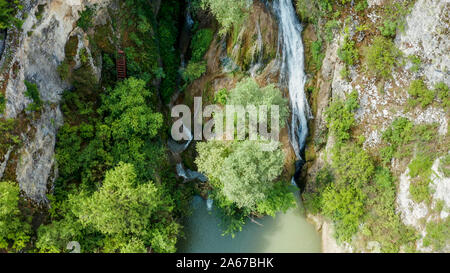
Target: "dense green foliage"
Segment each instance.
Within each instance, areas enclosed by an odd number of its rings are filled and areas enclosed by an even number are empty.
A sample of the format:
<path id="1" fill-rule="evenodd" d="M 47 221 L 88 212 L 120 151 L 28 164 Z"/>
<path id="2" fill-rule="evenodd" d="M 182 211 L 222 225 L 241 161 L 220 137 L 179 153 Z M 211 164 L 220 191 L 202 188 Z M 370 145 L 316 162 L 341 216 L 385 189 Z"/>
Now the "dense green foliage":
<path id="1" fill-rule="evenodd" d="M 182 70 L 182 77 L 186 84 L 189 84 L 195 80 L 201 77 L 206 71 L 206 63 L 203 59 L 203 57 L 207 51 L 213 38 L 213 31 L 209 29 L 199 29 L 195 34 L 192 39 L 190 47 L 192 54 L 190 61 L 187 66 L 187 67 Z"/>
<path id="2" fill-rule="evenodd" d="M 91 226 L 100 232 L 106 237 L 105 248 L 112 252 L 118 249 L 123 252 L 140 252 L 150 245 L 156 252 L 174 252 L 179 225 L 167 218 L 173 208 L 171 200 L 164 196 L 162 190 L 150 182 L 139 185 L 133 165 L 120 163 L 117 167 L 107 173 L 100 189 L 87 198 L 81 194 L 73 211 L 83 226 Z"/>
<path id="3" fill-rule="evenodd" d="M 41 99 L 40 98 L 40 94 L 36 84 L 26 81 L 25 82 L 26 89 L 25 96 L 32 100 L 32 101 L 27 108 L 27 110 L 34 111 L 38 111 L 41 109 L 42 103 Z"/>
<path id="4" fill-rule="evenodd" d="M 79 11 L 79 15 L 80 17 L 78 21 L 77 22 L 77 26 L 81 28 L 85 31 L 87 31 L 93 25 L 92 21 L 94 14 L 95 16 L 96 9 L 95 11 L 95 6 L 91 7 L 89 6 L 87 7 L 83 11 Z"/>
<path id="5" fill-rule="evenodd" d="M 268 195 L 273 186 L 272 182 L 280 175 L 283 167 L 284 155 L 281 150 L 271 151 L 264 151 L 262 143 L 251 141 L 238 142 L 229 144 L 217 141 L 204 142 L 197 145 L 197 150 L 199 154 L 195 161 L 200 171 L 206 174 L 214 183 L 217 189 L 240 208 L 248 208 L 254 210 L 257 204 L 265 199 Z"/>
<path id="6" fill-rule="evenodd" d="M 420 153 L 412 160 L 408 167 L 409 169 L 409 174 L 413 180 L 410 186 L 410 192 L 413 200 L 418 203 L 425 201 L 430 201 L 430 190 L 429 186 L 430 182 L 431 169 L 433 162 L 430 156 Z"/>
<path id="7" fill-rule="evenodd" d="M 340 141 L 344 141 L 349 139 L 350 135 L 349 131 L 355 123 L 354 114 L 353 112 L 359 107 L 358 102 L 358 93 L 355 91 L 353 91 L 345 102 L 340 99 L 335 99 L 325 111 L 327 126 L 335 137 Z"/>
<path id="8" fill-rule="evenodd" d="M 324 52 L 323 51 L 323 43 L 321 39 L 312 42 L 311 46 L 311 50 L 312 60 L 316 70 L 317 70 L 321 69 L 323 60 L 325 56 Z"/>
<path id="9" fill-rule="evenodd" d="M 30 239 L 31 229 L 29 221 L 25 219 L 19 208 L 19 192 L 20 190 L 18 185 L 12 182 L 0 182 L 0 249 L 5 249 L 9 248 L 18 251 L 24 248 Z"/>
<path id="10" fill-rule="evenodd" d="M 366 206 L 368 211 L 366 221 L 362 230 L 362 234 L 367 240 L 379 242 L 380 246 L 382 252 L 389 252 L 398 253 L 400 250 L 400 246 L 404 245 L 409 247 L 413 247 L 416 237 L 414 230 L 404 225 L 399 215 L 396 210 L 396 192 L 395 179 L 387 168 L 377 168 L 375 173 L 374 182 L 365 188 L 368 196 Z"/>
<path id="11" fill-rule="evenodd" d="M 435 85 L 435 91 L 437 95 L 438 98 L 440 99 L 443 106 L 448 108 L 449 106 L 450 108 L 450 89 L 444 82 L 440 82 Z"/>
<path id="12" fill-rule="evenodd" d="M 252 78 L 245 78 L 238 83 L 234 89 L 230 91 L 230 93 L 227 99 L 227 103 L 231 105 L 241 105 L 245 107 L 249 105 L 259 106 L 266 105 L 268 109 L 268 116 L 271 112 L 271 106 L 275 105 L 279 106 L 280 128 L 284 127 L 287 121 L 289 115 L 289 111 L 288 102 L 282 95 L 279 89 L 272 84 L 262 87 L 260 87 L 256 81 Z M 265 121 L 267 117 L 259 117 L 259 121 Z"/>
<path id="13" fill-rule="evenodd" d="M 323 214 L 331 218 L 335 223 L 335 236 L 341 241 L 350 240 L 352 235 L 357 231 L 360 220 L 364 213 L 364 201 L 365 197 L 361 190 L 350 187 L 337 188 L 332 186 L 326 188 L 322 195 L 322 210 Z"/>
<path id="14" fill-rule="evenodd" d="M 11 27 L 13 25 L 20 28 L 23 22 L 19 19 L 18 20 L 15 16 L 18 10 L 22 10 L 24 8 L 23 7 L 19 0 L 0 0 L 0 30 L 6 29 Z"/>
<path id="15" fill-rule="evenodd" d="M 198 62 L 202 60 L 210 45 L 213 39 L 213 35 L 214 35 L 213 31 L 210 29 L 201 29 L 196 32 L 192 38 L 191 44 L 190 49 L 191 47 L 192 54 L 191 61 L 196 62 Z"/>
<path id="16" fill-rule="evenodd" d="M 170 0 L 162 2 L 158 17 L 159 49 L 164 70 L 164 77 L 161 84 L 161 95 L 165 104 L 169 101 L 171 96 L 175 91 L 177 87 L 177 80 L 179 76 L 180 57 L 177 46 L 177 39 L 179 34 L 179 30 L 178 26 L 179 22 L 180 6 L 180 1 L 176 0 Z"/>
<path id="17" fill-rule="evenodd" d="M 344 78 L 348 77 L 349 70 L 349 66 L 350 67 L 357 63 L 357 62 L 359 58 L 359 53 L 356 47 L 355 48 L 355 43 L 354 41 L 350 39 L 348 35 L 346 35 L 343 42 L 339 48 L 338 51 L 338 57 L 344 62 L 345 66 L 344 70 L 342 71 L 341 72 L 341 76 Z"/>
<path id="18" fill-rule="evenodd" d="M 382 35 L 389 38 L 395 38 L 397 31 L 403 31 L 405 23 L 405 16 L 410 13 L 415 0 L 400 1 L 390 0 L 383 5 L 383 17 L 382 23 L 379 29 Z"/>
<path id="19" fill-rule="evenodd" d="M 439 170 L 443 173 L 446 178 L 450 177 L 450 154 L 448 154 L 442 158 L 440 162 Z"/>
<path id="20" fill-rule="evenodd" d="M 434 222 L 428 222 L 426 228 L 426 235 L 424 239 L 423 243 L 425 247 L 432 246 L 435 251 L 442 251 L 449 244 L 450 238 L 450 218 L 447 218 L 436 223 Z"/>
<path id="21" fill-rule="evenodd" d="M 214 98 L 214 102 L 222 105 L 226 105 L 227 103 L 228 98 L 229 94 L 228 90 L 226 88 L 222 88 L 224 89 L 221 89 L 215 94 Z"/>
<path id="22" fill-rule="evenodd" d="M 440 82 L 435 85 L 435 91 L 437 95 L 437 96 L 441 101 L 441 102 L 444 107 L 450 107 L 450 89 L 444 82 Z"/>
<path id="23" fill-rule="evenodd" d="M 395 46 L 392 40 L 379 36 L 374 38 L 373 42 L 366 50 L 365 55 L 367 64 L 369 71 L 378 76 L 384 78 L 389 78 L 391 75 L 393 69 L 396 65 L 396 60 L 401 54 L 399 50 Z"/>
<path id="24" fill-rule="evenodd" d="M 188 84 L 201 77 L 206 71 L 206 66 L 205 62 L 202 61 L 198 62 L 192 62 L 192 60 L 182 72 L 182 76 L 184 81 Z"/>
<path id="25" fill-rule="evenodd" d="M 414 80 L 412 81 L 408 90 L 408 94 L 412 97 L 408 100 L 408 102 L 411 106 L 415 106 L 419 104 L 424 108 L 431 104 L 435 96 L 435 95 L 433 91 L 428 89 L 423 81 L 424 80 L 419 79 L 418 80 Z"/>
<path id="26" fill-rule="evenodd" d="M 6 107 L 6 102 L 5 95 L 2 93 L 0 93 L 0 114 L 4 114 L 3 113 Z"/>
<path id="27" fill-rule="evenodd" d="M 308 210 L 314 213 L 320 213 L 329 217 L 335 223 L 335 235 L 339 242 L 345 241 L 351 242 L 356 234 L 366 243 L 373 241 L 378 242 L 382 252 L 399 252 L 402 245 L 414 250 L 414 243 L 417 238 L 414 230 L 405 226 L 396 211 L 396 191 L 395 180 L 389 169 L 380 167 L 370 154 L 360 146 L 360 140 L 357 145 L 350 137 L 350 131 L 354 123 L 354 111 L 358 108 L 357 93 L 353 92 L 346 101 L 334 100 L 326 111 L 326 119 L 328 127 L 337 139 L 331 155 L 331 165 L 325 165 L 318 173 L 312 190 L 304 194 L 305 204 Z M 401 118 L 393 122 L 395 123 L 383 133 L 383 139 L 391 144 L 382 149 L 391 158 L 413 139 L 422 140 L 429 139 L 428 133 L 430 129 L 426 126 L 419 126 L 413 130 L 413 125 L 405 118 Z M 371 246 L 367 245 L 367 250 L 372 251 Z"/>
<path id="28" fill-rule="evenodd" d="M 20 143 L 21 141 L 20 137 L 16 134 L 15 135 L 14 129 L 16 128 L 17 124 L 17 123 L 15 119 L 0 119 L 0 152 L 2 155 L 7 152 L 8 149 L 12 146 Z"/>
<path id="29" fill-rule="evenodd" d="M 208 8 L 215 17 L 219 23 L 221 27 L 219 33 L 223 35 L 227 33 L 231 28 L 239 26 L 247 16 L 250 7 L 248 5 L 249 2 L 246 0 L 225 0 L 227 1 L 219 0 L 196 0 L 201 2 L 201 4 L 204 9 Z"/>
<path id="30" fill-rule="evenodd" d="M 401 150 L 399 152 L 399 148 L 413 140 L 413 123 L 406 118 L 400 117 L 402 118 L 395 119 L 392 124 L 388 129 L 383 132 L 382 139 L 386 142 L 390 144 L 380 150 L 384 163 L 389 163 L 394 156 L 398 158 L 402 157 Z"/>

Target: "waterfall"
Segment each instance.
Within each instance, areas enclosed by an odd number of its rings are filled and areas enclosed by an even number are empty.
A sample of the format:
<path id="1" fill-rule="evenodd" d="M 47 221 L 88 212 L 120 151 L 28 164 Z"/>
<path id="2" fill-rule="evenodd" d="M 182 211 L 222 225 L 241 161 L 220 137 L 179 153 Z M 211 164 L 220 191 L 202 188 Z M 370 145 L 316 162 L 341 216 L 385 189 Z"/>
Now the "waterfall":
<path id="1" fill-rule="evenodd" d="M 303 162 L 303 154 L 305 146 L 305 141 L 308 133 L 307 120 L 311 115 L 307 100 L 304 91 L 304 87 L 306 80 L 306 76 L 304 72 L 304 53 L 302 39 L 301 35 L 302 27 L 297 17 L 291 0 L 276 0 L 274 3 L 274 10 L 279 20 L 279 28 L 282 51 L 282 58 L 281 77 L 283 81 L 287 82 L 291 106 L 292 116 L 290 127 L 290 140 L 297 158 L 299 162 Z"/>
<path id="2" fill-rule="evenodd" d="M 257 36 L 257 42 L 254 46 L 253 48 L 251 66 L 249 70 L 251 77 L 255 77 L 256 74 L 262 66 L 263 64 L 263 40 L 260 26 L 259 21 L 256 22 Z"/>
<path id="3" fill-rule="evenodd" d="M 213 200 L 209 198 L 206 200 L 207 210 L 210 211 L 211 211 L 213 207 Z"/>

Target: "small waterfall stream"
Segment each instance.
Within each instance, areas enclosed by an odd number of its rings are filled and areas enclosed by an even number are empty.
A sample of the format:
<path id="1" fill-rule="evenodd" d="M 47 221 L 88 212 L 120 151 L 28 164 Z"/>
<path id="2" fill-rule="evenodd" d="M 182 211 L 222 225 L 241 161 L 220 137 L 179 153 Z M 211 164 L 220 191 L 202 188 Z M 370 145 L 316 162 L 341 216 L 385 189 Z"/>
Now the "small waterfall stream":
<path id="1" fill-rule="evenodd" d="M 290 140 L 297 158 L 300 162 L 304 162 L 303 156 L 305 145 L 305 141 L 308 133 L 307 120 L 311 115 L 304 89 L 306 78 L 304 71 L 304 53 L 302 39 L 301 35 L 302 31 L 302 27 L 296 15 L 292 0 L 278 0 L 274 2 L 274 10 L 279 20 L 279 32 L 283 55 L 282 56 L 282 65 L 281 69 L 282 80 L 286 82 L 289 90 L 289 94 L 291 105 L 292 117 L 290 127 Z"/>

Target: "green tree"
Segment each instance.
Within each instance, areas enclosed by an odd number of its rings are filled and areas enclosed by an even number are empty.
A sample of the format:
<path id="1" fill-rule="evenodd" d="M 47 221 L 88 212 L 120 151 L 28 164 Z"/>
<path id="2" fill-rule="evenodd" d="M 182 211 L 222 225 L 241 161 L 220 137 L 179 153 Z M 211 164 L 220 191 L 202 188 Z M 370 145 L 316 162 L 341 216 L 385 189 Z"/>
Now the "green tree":
<path id="1" fill-rule="evenodd" d="M 154 171 L 160 166 L 164 156 L 164 148 L 157 142 L 153 141 L 159 132 L 163 122 L 162 114 L 154 111 L 149 105 L 152 100 L 152 94 L 149 90 L 145 88 L 145 82 L 134 78 L 130 78 L 118 84 L 114 90 L 110 90 L 103 98 L 103 104 L 100 110 L 105 116 L 106 133 L 111 136 L 112 144 L 112 154 L 115 164 L 121 161 L 134 164 L 140 176 L 149 179 L 154 175 Z"/>
<path id="2" fill-rule="evenodd" d="M 279 107 L 280 127 L 284 127 L 289 116 L 288 100 L 283 97 L 281 91 L 272 84 L 268 85 L 264 87 L 260 87 L 256 81 L 252 78 L 247 78 L 242 80 L 237 84 L 235 88 L 231 90 L 229 95 L 227 99 L 227 104 L 232 105 L 243 105 L 241 106 L 253 105 L 257 107 L 264 105 L 268 106 L 268 113 L 271 114 L 271 105 L 278 105 Z M 266 117 L 259 117 L 259 121 L 264 121 Z"/>
<path id="3" fill-rule="evenodd" d="M 19 209 L 19 187 L 16 183 L 10 182 L 0 182 L 0 249 L 7 249 L 12 248 L 12 250 L 22 250 L 30 240 L 31 228 L 30 224 L 26 220 Z"/>
<path id="4" fill-rule="evenodd" d="M 280 175 L 283 168 L 284 160 L 284 153 L 279 149 L 275 151 L 262 151 L 260 143 L 249 141 L 245 141 L 236 145 L 235 149 L 224 161 L 223 169 L 220 178 L 223 184 L 223 192 L 228 199 L 234 202 L 240 207 L 252 208 L 267 197 L 273 187 L 273 181 Z"/>
<path id="5" fill-rule="evenodd" d="M 279 149 L 272 151 L 264 151 L 262 142 L 252 141 L 247 141 L 232 143 L 225 143 L 214 141 L 197 144 L 197 150 L 199 154 L 195 161 L 199 170 L 204 173 L 211 179 L 216 182 L 215 187 L 229 200 L 241 208 L 247 208 L 254 210 L 257 204 L 267 198 L 274 186 L 273 181 L 280 175 L 283 168 L 284 160 L 284 153 Z"/>
<path id="6" fill-rule="evenodd" d="M 249 11 L 248 1 L 246 0 L 201 0 L 201 4 L 204 9 L 209 8 L 211 12 L 215 17 L 219 23 L 221 27 L 219 33 L 223 35 L 233 27 L 239 26 L 243 21 L 246 17 Z"/>
<path id="7" fill-rule="evenodd" d="M 163 195 L 163 191 L 151 182 L 138 184 L 137 177 L 134 168 L 131 164 L 120 163 L 116 168 L 107 172 L 102 185 L 99 190 L 87 197 L 82 195 L 75 197 L 78 202 L 73 209 L 74 213 L 79 219 L 83 226 L 91 226 L 107 237 L 107 245 L 111 250 L 118 249 L 125 251 L 131 251 L 144 250 L 143 246 L 151 247 L 158 252 L 174 252 L 179 226 L 166 216 L 173 208 L 172 201 Z M 163 229 L 168 228 L 168 232 Z"/>

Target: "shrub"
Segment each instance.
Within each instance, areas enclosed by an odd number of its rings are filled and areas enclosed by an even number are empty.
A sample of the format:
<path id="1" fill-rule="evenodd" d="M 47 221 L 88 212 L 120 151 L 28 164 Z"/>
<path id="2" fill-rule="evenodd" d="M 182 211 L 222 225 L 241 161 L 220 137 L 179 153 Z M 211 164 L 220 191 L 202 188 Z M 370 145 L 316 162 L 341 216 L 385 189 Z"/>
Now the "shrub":
<path id="1" fill-rule="evenodd" d="M 335 223 L 335 235 L 339 242 L 349 241 L 356 232 L 364 214 L 364 203 L 366 198 L 360 189 L 355 188 L 351 186 L 337 188 L 331 185 L 327 187 L 322 195 L 322 204 L 323 214 L 331 218 Z"/>
<path id="2" fill-rule="evenodd" d="M 361 147 L 351 143 L 349 143 L 340 148 L 335 150 L 333 154 L 333 158 L 332 167 L 334 168 L 334 172 L 336 176 L 336 184 L 341 185 L 352 185 L 352 187 L 358 187 L 360 188 L 367 185 L 371 179 L 375 171 L 375 167 L 373 162 L 369 154 Z"/>
<path id="3" fill-rule="evenodd" d="M 296 4 L 296 11 L 299 16 L 301 21 L 306 23 L 307 22 L 317 24 L 320 17 L 323 17 L 327 13 L 331 12 L 333 8 L 331 0 L 321 0 L 317 1 L 305 0 L 299 0 Z"/>
<path id="4" fill-rule="evenodd" d="M 428 179 L 421 179 L 417 181 L 412 181 L 410 185 L 409 191 L 413 200 L 418 203 L 420 203 L 424 201 L 430 201 L 431 196 L 429 195 L 431 194 L 430 190 L 429 185 L 431 181 Z"/>
<path id="5" fill-rule="evenodd" d="M 210 45 L 213 39 L 213 31 L 210 29 L 199 29 L 195 34 L 192 39 L 191 44 L 192 56 L 191 61 L 196 62 L 198 62 L 202 60 Z"/>
<path id="6" fill-rule="evenodd" d="M 358 102 L 358 93 L 355 91 L 353 91 L 345 102 L 339 99 L 337 99 L 331 103 L 329 107 L 325 111 L 325 121 L 327 122 L 327 126 L 340 143 L 349 139 L 350 135 L 349 131 L 353 126 L 355 122 L 354 115 L 354 111 L 359 107 Z"/>
<path id="7" fill-rule="evenodd" d="M 416 241 L 415 233 L 413 228 L 409 228 L 404 225 L 399 215 L 396 211 L 396 187 L 395 180 L 388 168 L 377 168 L 374 179 L 374 183 L 364 188 L 364 192 L 369 196 L 366 203 L 366 207 L 368 211 L 368 216 L 364 224 L 362 234 L 365 236 L 364 241 L 379 241 L 382 252 L 393 252 L 398 253 L 401 246 L 411 247 Z"/>
<path id="8" fill-rule="evenodd" d="M 68 63 L 64 61 L 57 67 L 57 71 L 60 77 L 63 81 L 68 79 L 69 77 L 70 71 L 70 67 Z"/>
<path id="9" fill-rule="evenodd" d="M 356 4 L 355 9 L 358 12 L 363 11 L 368 8 L 368 5 L 367 0 L 362 0 L 360 1 Z"/>
<path id="10" fill-rule="evenodd" d="M 274 180 L 280 175 L 283 168 L 284 157 L 284 153 L 278 149 L 272 152 L 264 151 L 260 142 L 247 140 L 242 142 L 226 143 L 222 141 L 210 141 L 197 144 L 198 157 L 195 160 L 199 170 L 207 175 L 215 191 L 222 195 L 226 200 L 239 208 L 248 209 L 253 212 L 257 207 L 259 203 L 262 207 L 258 208 L 267 212 L 268 207 L 280 207 L 277 205 L 264 203 L 267 198 L 273 194 L 272 190 L 275 188 Z M 272 196 L 274 202 L 279 197 Z"/>
<path id="11" fill-rule="evenodd" d="M 288 101 L 283 96 L 280 90 L 272 84 L 262 87 L 260 87 L 256 81 L 252 78 L 246 78 L 237 83 L 234 89 L 230 91 L 230 95 L 228 96 L 227 103 L 231 105 L 241 105 L 245 107 L 248 105 L 253 105 L 257 107 L 265 105 L 269 108 L 267 110 L 270 115 L 272 105 L 278 105 L 279 107 L 280 128 L 283 128 L 285 125 L 289 116 L 289 112 Z M 265 119 L 270 120 L 266 117 L 259 117 L 259 122 L 264 122 Z"/>
<path id="12" fill-rule="evenodd" d="M 288 209 L 296 206 L 296 202 L 292 191 L 290 187 L 293 187 L 289 183 L 283 182 L 277 182 L 272 189 L 268 195 L 267 198 L 258 203 L 256 207 L 256 211 L 260 214 L 265 215 L 269 215 L 275 217 L 276 213 L 281 211 L 281 212 L 285 213 Z"/>
<path id="13" fill-rule="evenodd" d="M 321 195 L 325 188 L 330 185 L 334 182 L 334 176 L 331 170 L 330 166 L 326 165 L 318 171 L 316 175 L 314 187 L 314 192 L 307 192 L 303 194 L 304 203 L 306 210 L 314 214 L 320 213 L 322 209 L 321 205 L 322 200 Z"/>
<path id="14" fill-rule="evenodd" d="M 77 22 L 77 26 L 81 28 L 85 31 L 86 31 L 91 27 L 93 26 L 92 20 L 94 15 L 95 15 L 96 10 L 95 6 L 93 7 L 89 7 L 88 5 L 85 10 L 81 11 L 79 11 L 79 15 L 80 17 Z"/>
<path id="15" fill-rule="evenodd" d="M 327 42 L 331 42 L 333 40 L 334 36 L 333 31 L 340 28 L 341 22 L 338 20 L 330 20 L 325 23 L 325 37 L 327 41 Z"/>
<path id="16" fill-rule="evenodd" d="M 389 145 L 381 149 L 380 152 L 382 159 L 384 163 L 389 163 L 394 156 L 398 156 L 397 152 L 400 147 L 405 144 L 413 140 L 413 123 L 406 118 L 402 117 L 394 120 L 391 126 L 383 132 L 382 139 L 389 144 Z"/>
<path id="17" fill-rule="evenodd" d="M 420 57 L 419 57 L 415 55 L 409 55 L 408 58 L 411 62 L 412 64 L 411 71 L 416 72 L 418 72 L 420 68 L 421 64 L 421 60 Z"/>
<path id="18" fill-rule="evenodd" d="M 396 36 L 397 24 L 396 22 L 389 20 L 385 20 L 383 23 L 383 25 L 379 27 L 379 29 L 381 33 L 384 37 L 392 38 Z"/>
<path id="19" fill-rule="evenodd" d="M 449 244 L 450 236 L 450 219 L 449 217 L 436 223 L 432 221 L 427 223 L 426 230 L 426 236 L 424 237 L 423 244 L 426 247 L 431 246 L 434 251 L 440 251 L 444 249 Z"/>
<path id="20" fill-rule="evenodd" d="M 322 65 L 323 59 L 325 56 L 325 54 L 321 51 L 323 51 L 323 47 L 322 40 L 320 39 L 313 42 L 312 41 L 311 47 L 311 51 L 312 59 L 315 69 L 318 70 L 320 69 Z"/>
<path id="21" fill-rule="evenodd" d="M 412 81 L 408 90 L 408 94 L 412 97 L 408 100 L 409 105 L 413 106 L 413 107 L 419 104 L 424 108 L 431 104 L 435 96 L 434 92 L 433 91 L 428 89 L 423 81 L 424 80 L 419 79 L 418 80 L 414 80 Z"/>
<path id="22" fill-rule="evenodd" d="M 248 5 L 249 2 L 245 0 L 230 0 L 226 1 L 220 0 L 201 0 L 202 6 L 204 9 L 209 8 L 211 12 L 215 17 L 219 23 L 221 27 L 219 33 L 222 35 L 226 34 L 232 27 L 238 26 L 244 21 L 248 14 L 250 7 Z"/>
<path id="23" fill-rule="evenodd" d="M 443 173 L 445 177 L 450 177 L 450 154 L 445 155 L 440 161 L 440 163 L 439 170 Z"/>
<path id="24" fill-rule="evenodd" d="M 373 44 L 366 49 L 365 55 L 367 64 L 369 71 L 373 72 L 377 76 L 381 77 L 386 78 L 390 77 L 392 70 L 395 66 L 396 62 L 396 58 L 400 56 L 401 52 L 396 48 L 392 40 L 379 36 L 374 39 Z"/>
<path id="25" fill-rule="evenodd" d="M 6 105 L 6 101 L 5 96 L 4 94 L 0 92 L 0 114 L 2 114 L 5 109 Z"/>
<path id="26" fill-rule="evenodd" d="M 46 4 L 41 4 L 37 6 L 39 7 L 38 8 L 36 12 L 35 11 L 35 16 L 38 21 L 40 21 L 42 18 L 43 14 Z"/>
<path id="27" fill-rule="evenodd" d="M 428 156 L 422 153 L 421 153 L 416 156 L 416 157 L 409 165 L 409 173 L 412 178 L 414 178 L 418 176 L 427 177 L 431 174 L 431 167 L 433 163 L 432 159 Z"/>
<path id="28" fill-rule="evenodd" d="M 437 95 L 437 96 L 441 101 L 442 105 L 445 107 L 450 107 L 450 91 L 448 86 L 443 82 L 440 82 L 435 85 L 435 91 Z"/>
<path id="29" fill-rule="evenodd" d="M 225 88 L 223 88 L 216 93 L 214 97 L 214 102 L 222 105 L 226 105 L 229 94 L 228 90 Z"/>
<path id="30" fill-rule="evenodd" d="M 25 95 L 33 101 L 27 108 L 27 110 L 32 111 L 39 111 L 42 105 L 42 100 L 41 102 L 39 91 L 36 84 L 34 84 L 25 80 L 26 89 Z"/>
<path id="31" fill-rule="evenodd" d="M 17 126 L 17 121 L 14 119 L 0 119 L 0 157 L 4 157 L 3 156 L 7 151 L 10 147 L 21 143 L 21 140 L 19 135 L 16 131 L 15 133 L 15 129 Z"/>
<path id="32" fill-rule="evenodd" d="M 429 195 L 431 194 L 429 186 L 430 182 L 431 182 L 429 178 L 431 174 L 431 169 L 433 161 L 430 157 L 420 152 L 409 165 L 409 174 L 413 180 L 410 185 L 409 191 L 410 191 L 412 198 L 415 202 L 419 203 L 423 201 L 430 201 L 431 196 Z"/>
<path id="33" fill-rule="evenodd" d="M 190 83 L 199 78 L 206 72 L 206 63 L 202 61 L 200 62 L 190 62 L 186 68 L 182 71 L 182 75 L 185 82 L 189 84 Z"/>
<path id="34" fill-rule="evenodd" d="M 0 0 L 0 30 L 6 29 L 9 28 L 14 25 L 19 28 L 20 28 L 23 22 L 22 20 L 15 18 L 15 16 L 18 10 L 22 10 L 23 9 L 23 5 L 18 2 L 20 1 Z"/>
<path id="35" fill-rule="evenodd" d="M 341 46 L 338 50 L 338 56 L 346 65 L 347 66 L 352 66 L 358 61 L 359 55 L 358 51 L 355 46 L 355 42 L 354 41 L 350 39 L 348 35 L 346 35 L 343 42 Z"/>

